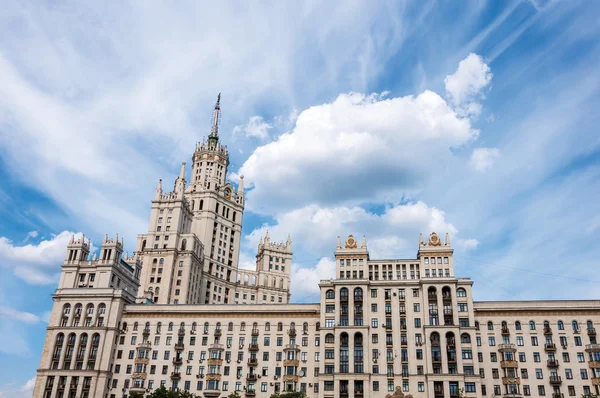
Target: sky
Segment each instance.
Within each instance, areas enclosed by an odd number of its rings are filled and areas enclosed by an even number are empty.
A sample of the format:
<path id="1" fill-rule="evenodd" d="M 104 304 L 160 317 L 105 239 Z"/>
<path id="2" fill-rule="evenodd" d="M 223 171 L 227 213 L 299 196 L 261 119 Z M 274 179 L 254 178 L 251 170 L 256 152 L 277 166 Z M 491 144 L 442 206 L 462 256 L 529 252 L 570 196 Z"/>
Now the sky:
<path id="1" fill-rule="evenodd" d="M 133 251 L 137 234 L 147 231 L 150 204 L 159 177 L 168 185 L 176 178 L 181 162 L 190 160 L 195 144 L 209 134 L 212 108 L 218 93 L 222 93 L 221 142 L 229 146 L 229 178 L 235 183 L 244 175 L 246 198 L 240 267 L 252 267 L 257 243 L 267 230 L 273 240 L 293 239 L 292 302 L 317 302 L 319 281 L 334 275 L 333 253 L 338 235 L 366 236 L 371 258 L 415 258 L 420 233 L 451 234 L 456 276 L 473 278 L 475 300 L 598 299 L 600 277 L 593 271 L 599 264 L 600 204 L 600 26 L 598 1 L 501 1 L 467 0 L 459 2 L 384 1 L 376 3 L 350 0 L 341 2 L 94 2 L 6 2 L 0 10 L 0 333 L 0 363 L 12 365 L 0 373 L 0 397 L 26 396 L 31 392 L 66 243 L 72 234 L 85 233 L 97 248 L 104 234 L 124 236 L 126 250 Z"/>

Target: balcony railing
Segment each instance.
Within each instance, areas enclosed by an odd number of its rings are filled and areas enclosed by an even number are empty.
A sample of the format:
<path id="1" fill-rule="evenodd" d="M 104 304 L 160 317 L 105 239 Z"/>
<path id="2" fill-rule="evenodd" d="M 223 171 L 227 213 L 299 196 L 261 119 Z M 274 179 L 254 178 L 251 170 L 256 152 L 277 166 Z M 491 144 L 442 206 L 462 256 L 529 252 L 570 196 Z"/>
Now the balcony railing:
<path id="1" fill-rule="evenodd" d="M 553 376 L 550 376 L 549 380 L 551 384 L 561 384 L 562 382 L 562 380 L 560 376 L 556 376 L 552 375 Z"/>
<path id="2" fill-rule="evenodd" d="M 559 366 L 559 364 L 557 360 L 555 359 L 553 360 L 548 360 L 547 362 L 547 366 L 551 368 L 555 368 Z"/>
<path id="3" fill-rule="evenodd" d="M 514 344 L 499 344 L 498 347 L 499 351 L 502 352 L 515 352 L 516 350 L 516 345 Z"/>
<path id="4" fill-rule="evenodd" d="M 545 346 L 544 345 L 546 351 L 556 351 L 556 345 L 553 343 L 546 343 Z"/>

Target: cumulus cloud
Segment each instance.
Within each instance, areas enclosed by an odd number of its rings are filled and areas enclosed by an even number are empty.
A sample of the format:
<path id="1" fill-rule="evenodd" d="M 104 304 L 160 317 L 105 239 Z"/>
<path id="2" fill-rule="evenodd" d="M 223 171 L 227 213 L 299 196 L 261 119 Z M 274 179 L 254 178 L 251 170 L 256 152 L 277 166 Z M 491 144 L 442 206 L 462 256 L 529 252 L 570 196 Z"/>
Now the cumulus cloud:
<path id="1" fill-rule="evenodd" d="M 339 95 L 333 102 L 309 108 L 300 113 L 293 131 L 282 135 L 275 141 L 257 148 L 239 170 L 253 188 L 248 194 L 248 206 L 252 211 L 263 213 L 293 208 L 308 203 L 328 204 L 353 203 L 370 200 L 381 201 L 382 196 L 397 194 L 420 187 L 431 173 L 452 159 L 451 148 L 460 146 L 478 137 L 478 131 L 472 127 L 469 119 L 461 117 L 435 92 L 426 91 L 416 96 L 387 98 L 383 95 L 367 95 L 356 93 Z"/>
<path id="2" fill-rule="evenodd" d="M 69 231 L 64 231 L 47 239 L 43 240 L 36 244 L 31 244 L 17 245 L 12 241 L 5 237 L 0 237 L 0 266 L 13 270 L 15 275 L 30 284 L 35 284 L 39 285 L 55 283 L 58 279 L 60 272 L 60 267 L 65 256 L 67 244 L 72 235 L 82 236 Z"/>
<path id="3" fill-rule="evenodd" d="M 40 322 L 40 317 L 34 314 L 27 312 L 19 311 L 15 309 L 8 307 L 0 305 L 0 315 L 7 318 L 30 324 L 34 324 Z"/>
<path id="4" fill-rule="evenodd" d="M 16 383 L 13 385 L 6 385 L 1 387 L 0 394 L 0 398 L 25 397 L 32 397 L 33 391 L 35 384 L 36 377 L 35 376 L 30 379 L 23 385 L 19 387 L 15 388 Z"/>
<path id="5" fill-rule="evenodd" d="M 262 116 L 251 116 L 247 124 L 235 126 L 233 130 L 233 134 L 243 135 L 250 138 L 258 138 L 262 140 L 266 140 L 269 136 L 269 132 L 273 127 L 273 125 L 268 123 L 264 120 Z"/>
<path id="6" fill-rule="evenodd" d="M 483 147 L 474 149 L 471 155 L 469 163 L 471 167 L 477 171 L 482 172 L 490 168 L 497 159 L 499 158 L 500 154 L 499 150 L 496 148 L 487 148 Z"/>
<path id="7" fill-rule="evenodd" d="M 489 85 L 493 76 L 490 67 L 486 64 L 481 56 L 471 53 L 465 59 L 461 61 L 455 73 L 448 76 L 444 79 L 447 96 L 458 113 L 463 116 L 478 116 L 481 112 L 482 104 L 478 101 L 483 98 L 483 89 Z"/>
<path id="8" fill-rule="evenodd" d="M 335 277 L 335 261 L 332 259 L 327 257 L 323 257 L 312 267 L 301 267 L 295 264 L 294 263 L 291 276 L 292 284 L 291 288 L 292 300 L 294 302 L 318 301 L 319 286 L 318 285 L 321 280 L 327 280 Z"/>

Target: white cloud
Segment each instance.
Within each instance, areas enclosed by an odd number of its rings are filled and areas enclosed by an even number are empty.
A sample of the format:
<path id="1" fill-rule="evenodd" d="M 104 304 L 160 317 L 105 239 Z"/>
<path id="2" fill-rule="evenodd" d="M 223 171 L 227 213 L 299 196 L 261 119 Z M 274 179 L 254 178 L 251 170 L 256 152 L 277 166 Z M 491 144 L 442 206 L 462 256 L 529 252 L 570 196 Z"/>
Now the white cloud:
<path id="1" fill-rule="evenodd" d="M 296 103 L 309 103 L 316 97 L 340 92 L 342 86 L 362 90 L 400 46 L 407 23 L 400 26 L 394 15 L 402 6 L 392 4 L 383 9 L 361 2 L 341 6 L 333 4 L 291 3 L 284 7 L 266 5 L 242 6 L 217 2 L 208 5 L 191 2 L 184 7 L 173 4 L 123 4 L 113 7 L 53 7 L 40 3 L 25 6 L 14 4 L 5 6 L 0 31 L 3 40 L 0 56 L 0 72 L 3 82 L 0 92 L 0 145 L 5 166 L 25 183 L 41 191 L 67 210 L 70 217 L 86 224 L 88 231 L 100 234 L 119 231 L 125 236 L 135 236 L 148 224 L 140 208 L 145 208 L 158 178 L 174 178 L 181 160 L 190 157 L 195 143 L 209 132 L 211 106 L 217 92 L 223 91 L 221 134 L 233 153 L 248 152 L 231 142 L 230 131 L 256 113 L 257 104 L 271 107 L 275 102 L 283 109 L 293 109 Z M 269 128 L 258 121 L 246 131 L 262 138 Z M 306 58 L 306 49 L 313 55 Z"/>
<path id="2" fill-rule="evenodd" d="M 27 312 L 19 311 L 12 308 L 0 305 L 0 315 L 12 319 L 22 322 L 30 324 L 34 324 L 40 322 L 40 317 L 34 314 Z"/>
<path id="3" fill-rule="evenodd" d="M 500 154 L 499 150 L 496 148 L 487 148 L 483 147 L 474 149 L 471 155 L 469 163 L 471 167 L 477 171 L 482 172 L 490 168 L 497 159 L 499 158 Z"/>
<path id="4" fill-rule="evenodd" d="M 35 239 L 39 234 L 38 231 L 33 230 L 35 231 L 30 231 L 27 235 L 24 241 L 25 242 L 26 242 L 31 239 Z"/>
<path id="5" fill-rule="evenodd" d="M 35 376 L 28 380 L 21 388 L 21 392 L 25 395 L 23 396 L 28 396 L 31 394 L 33 394 L 33 390 L 35 386 L 36 377 Z"/>
<path id="6" fill-rule="evenodd" d="M 257 148 L 238 171 L 254 189 L 247 193 L 249 210 L 261 213 L 274 213 L 310 203 L 324 204 L 355 203 L 371 200 L 382 201 L 420 187 L 426 182 L 428 176 L 452 160 L 451 148 L 460 146 L 478 137 L 478 131 L 472 127 L 469 119 L 459 117 L 437 93 L 426 91 L 416 96 L 389 98 L 374 94 L 368 96 L 356 93 L 339 95 L 332 103 L 315 106 L 301 112 L 292 131 L 282 135 L 275 141 Z"/>
<path id="7" fill-rule="evenodd" d="M 235 126 L 233 130 L 233 134 L 243 135 L 250 138 L 258 138 L 262 140 L 266 140 L 269 136 L 269 132 L 273 127 L 273 125 L 268 123 L 264 120 L 262 116 L 251 116 L 247 124 Z"/>
<path id="8" fill-rule="evenodd" d="M 446 77 L 444 81 L 447 95 L 449 99 L 459 114 L 463 116 L 478 116 L 481 112 L 481 104 L 478 102 L 483 96 L 482 90 L 489 85 L 493 76 L 488 65 L 484 61 L 482 57 L 471 52 L 465 59 L 461 61 L 455 73 Z"/>
<path id="9" fill-rule="evenodd" d="M 9 239 L 5 237 L 0 237 L 0 266 L 13 270 L 14 274 L 28 283 L 33 284 L 47 284 L 56 283 L 60 271 L 60 267 L 65 257 L 67 244 L 73 234 L 81 236 L 69 231 L 64 231 L 57 235 L 54 235 L 51 239 L 43 240 L 36 244 L 16 245 Z"/>
<path id="10" fill-rule="evenodd" d="M 11 384 L 0 387 L 0 398 L 27 397 L 31 397 L 33 393 L 33 390 L 35 386 L 36 376 L 30 379 L 23 385 L 19 387 L 14 386 L 16 383 L 11 385 Z"/>
<path id="11" fill-rule="evenodd" d="M 327 257 L 322 257 L 313 268 L 301 267 L 295 264 L 294 263 L 291 276 L 292 284 L 291 288 L 292 300 L 294 302 L 317 302 L 319 299 L 318 295 L 319 291 L 319 287 L 318 285 L 321 280 L 328 280 L 335 277 L 335 261 Z"/>

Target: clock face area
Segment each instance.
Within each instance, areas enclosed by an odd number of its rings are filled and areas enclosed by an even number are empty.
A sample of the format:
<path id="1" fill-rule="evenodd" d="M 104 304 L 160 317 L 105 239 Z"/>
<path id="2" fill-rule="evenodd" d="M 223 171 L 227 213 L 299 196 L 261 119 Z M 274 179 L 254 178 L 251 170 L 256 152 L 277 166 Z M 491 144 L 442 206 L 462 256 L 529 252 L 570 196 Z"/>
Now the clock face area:
<path id="1" fill-rule="evenodd" d="M 225 188 L 224 192 L 224 196 L 227 198 L 231 198 L 232 192 L 230 188 Z"/>

